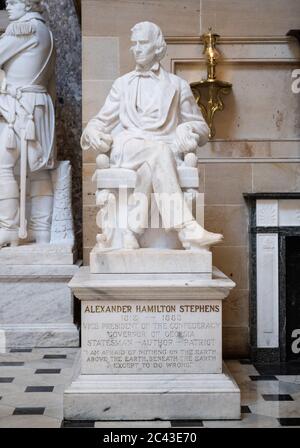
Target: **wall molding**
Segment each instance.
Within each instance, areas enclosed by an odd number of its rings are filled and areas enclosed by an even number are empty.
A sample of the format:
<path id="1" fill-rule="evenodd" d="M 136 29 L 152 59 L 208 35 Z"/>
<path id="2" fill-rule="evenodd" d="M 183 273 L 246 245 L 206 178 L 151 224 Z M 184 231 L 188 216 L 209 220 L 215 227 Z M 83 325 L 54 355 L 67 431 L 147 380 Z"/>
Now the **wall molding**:
<path id="1" fill-rule="evenodd" d="M 217 46 L 222 56 L 219 65 L 248 63 L 278 64 L 282 63 L 287 64 L 300 64 L 300 48 L 297 41 L 293 37 L 285 36 L 266 36 L 248 37 L 238 36 L 236 37 L 221 37 L 218 42 Z M 168 36 L 166 40 L 168 47 L 167 55 L 165 60 L 173 73 L 178 63 L 195 64 L 200 64 L 205 63 L 205 58 L 202 52 L 203 48 L 203 44 L 200 36 L 193 37 L 179 36 Z"/>
<path id="2" fill-rule="evenodd" d="M 218 44 L 222 45 L 225 44 L 267 44 L 271 45 L 276 44 L 285 44 L 294 43 L 295 40 L 291 37 L 287 36 L 279 36 L 273 35 L 275 36 L 228 36 L 220 37 Z M 168 44 L 198 44 L 203 45 L 202 40 L 200 36 L 167 36 L 165 39 Z"/>
<path id="3" fill-rule="evenodd" d="M 218 163 L 231 163 L 229 164 L 236 163 L 271 163 L 282 163 L 286 164 L 291 163 L 300 163 L 300 158 L 271 158 L 273 157 L 265 158 L 248 158 L 244 157 L 237 158 L 239 157 L 233 158 L 228 157 L 208 158 L 202 158 L 198 156 L 198 163 L 211 163 L 209 164 Z"/>
<path id="4" fill-rule="evenodd" d="M 221 37 L 218 44 L 218 49 L 222 55 L 218 65 L 223 68 L 224 72 L 236 70 L 239 66 L 251 70 L 270 69 L 276 71 L 278 69 L 291 71 L 300 67 L 300 48 L 297 41 L 291 36 L 231 36 Z M 173 73 L 178 73 L 180 69 L 191 70 L 194 78 L 199 69 L 199 78 L 203 77 L 203 70 L 205 69 L 206 63 L 203 53 L 203 44 L 200 36 L 168 36 L 166 40 L 168 44 L 168 50 L 163 65 Z M 292 163 L 300 161 L 294 147 L 290 157 L 278 153 L 274 154 L 277 158 L 263 154 L 260 158 L 257 153 L 254 157 L 233 157 L 219 157 L 215 159 L 207 157 L 199 157 L 199 161 L 215 163 L 264 163 L 268 162 L 277 163 Z M 261 139 L 253 135 L 247 135 L 245 139 L 240 138 L 232 139 L 233 144 L 241 141 L 262 142 L 266 142 L 279 141 L 273 134 L 269 139 L 265 138 Z M 283 138 L 279 140 L 281 143 L 292 142 L 300 145 L 300 140 L 296 134 L 294 138 Z M 219 139 L 213 140 L 210 143 L 220 142 L 224 141 L 228 148 L 228 140 Z"/>

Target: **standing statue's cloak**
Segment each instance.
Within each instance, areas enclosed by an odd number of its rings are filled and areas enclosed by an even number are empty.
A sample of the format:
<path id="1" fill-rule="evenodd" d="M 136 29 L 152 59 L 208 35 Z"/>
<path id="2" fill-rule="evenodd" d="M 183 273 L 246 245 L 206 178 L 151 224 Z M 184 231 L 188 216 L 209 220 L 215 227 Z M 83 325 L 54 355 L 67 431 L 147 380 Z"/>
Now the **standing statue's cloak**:
<path id="1" fill-rule="evenodd" d="M 28 161 L 31 171 L 53 168 L 55 161 L 55 113 L 52 99 L 49 93 L 50 85 L 54 78 L 54 47 L 52 34 L 45 24 L 43 17 L 38 13 L 28 13 L 17 21 L 12 22 L 7 28 L 5 33 L 0 37 L 0 66 L 5 75 L 0 92 L 0 113 L 4 118 L 0 131 L 6 133 L 5 143 L 8 150 L 19 147 L 20 143 L 21 129 L 25 128 L 25 137 L 28 143 Z"/>

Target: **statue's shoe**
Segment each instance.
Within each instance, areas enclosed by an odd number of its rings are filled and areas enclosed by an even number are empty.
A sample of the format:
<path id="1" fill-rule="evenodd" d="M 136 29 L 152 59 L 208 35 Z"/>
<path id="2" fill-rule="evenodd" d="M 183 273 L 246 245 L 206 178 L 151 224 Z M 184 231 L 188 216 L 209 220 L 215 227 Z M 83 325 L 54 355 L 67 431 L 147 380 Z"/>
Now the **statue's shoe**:
<path id="1" fill-rule="evenodd" d="M 219 243 L 223 240 L 223 235 L 207 231 L 200 226 L 196 221 L 194 221 L 186 226 L 177 234 L 182 244 L 185 249 L 204 249 L 208 250 L 210 247 Z"/>
<path id="2" fill-rule="evenodd" d="M 19 242 L 18 231 L 17 229 L 12 229 L 14 230 L 0 228 L 0 248 L 8 246 L 14 247 L 18 246 Z"/>
<path id="3" fill-rule="evenodd" d="M 123 248 L 126 249 L 131 250 L 135 250 L 140 248 L 140 246 L 137 239 L 132 231 L 131 231 L 128 230 L 123 233 Z"/>
<path id="4" fill-rule="evenodd" d="M 38 244 L 49 244 L 51 239 L 51 232 L 49 231 L 38 231 L 29 229 L 28 232 L 28 241 L 31 242 L 35 242 Z"/>

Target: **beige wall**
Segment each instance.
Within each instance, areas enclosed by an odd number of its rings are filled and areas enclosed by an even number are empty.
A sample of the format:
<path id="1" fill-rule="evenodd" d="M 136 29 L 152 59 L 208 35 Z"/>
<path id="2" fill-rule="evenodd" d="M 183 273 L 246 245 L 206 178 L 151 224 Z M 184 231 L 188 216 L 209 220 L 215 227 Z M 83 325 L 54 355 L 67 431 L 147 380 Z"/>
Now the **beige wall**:
<path id="1" fill-rule="evenodd" d="M 233 92 L 225 101 L 225 111 L 216 118 L 217 133 L 216 138 L 199 151 L 199 171 L 202 179 L 201 189 L 205 194 L 205 224 L 209 230 L 223 233 L 225 237 L 224 243 L 213 250 L 214 264 L 234 280 L 238 285 L 224 305 L 224 350 L 228 356 L 248 355 L 249 330 L 248 224 L 247 210 L 242 194 L 246 192 L 269 191 L 300 191 L 300 96 L 291 92 L 291 74 L 293 69 L 299 67 L 300 52 L 297 43 L 284 37 L 289 29 L 299 28 L 300 1 L 294 0 L 82 0 L 83 24 L 83 125 L 100 109 L 114 79 L 132 68 L 133 62 L 129 53 L 129 30 L 137 21 L 148 20 L 154 21 L 162 27 L 169 44 L 168 53 L 163 65 L 190 81 L 200 80 L 205 70 L 199 37 L 210 26 L 223 37 L 219 47 L 223 55 L 218 72 L 219 77 L 233 83 Z M 84 256 L 86 264 L 97 231 L 95 221 L 96 212 L 94 192 L 95 188 L 90 179 L 95 167 L 95 153 L 85 153 L 83 170 L 84 236 Z"/>

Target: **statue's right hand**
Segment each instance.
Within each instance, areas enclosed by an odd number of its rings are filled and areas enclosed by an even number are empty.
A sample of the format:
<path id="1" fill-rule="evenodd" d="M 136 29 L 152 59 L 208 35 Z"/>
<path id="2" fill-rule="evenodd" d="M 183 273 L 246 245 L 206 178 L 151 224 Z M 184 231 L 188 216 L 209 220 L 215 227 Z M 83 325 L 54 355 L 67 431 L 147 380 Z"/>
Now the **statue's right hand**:
<path id="1" fill-rule="evenodd" d="M 111 148 L 113 141 L 113 139 L 110 134 L 106 134 L 106 133 L 94 130 L 85 130 L 82 137 L 81 142 L 82 147 L 84 150 L 88 149 L 92 149 L 98 152 L 105 153 L 109 152 Z"/>

